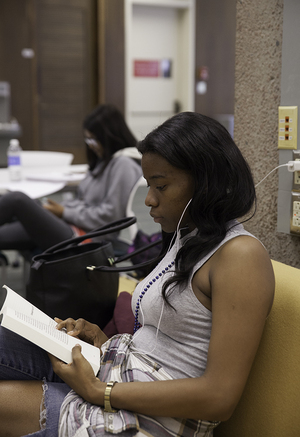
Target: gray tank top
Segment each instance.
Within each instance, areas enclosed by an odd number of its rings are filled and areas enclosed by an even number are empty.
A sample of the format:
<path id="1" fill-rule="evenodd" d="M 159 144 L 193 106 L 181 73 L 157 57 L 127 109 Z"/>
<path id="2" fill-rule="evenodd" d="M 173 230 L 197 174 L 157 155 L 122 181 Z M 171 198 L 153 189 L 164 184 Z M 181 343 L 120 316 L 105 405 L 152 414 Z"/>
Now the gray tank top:
<path id="1" fill-rule="evenodd" d="M 168 299 L 173 308 L 164 302 L 161 293 L 162 284 L 172 273 L 174 269 L 172 264 L 179 248 L 193 233 L 175 242 L 173 246 L 156 268 L 135 289 L 132 301 L 132 310 L 135 315 L 137 299 L 142 295 L 139 312 L 139 321 L 143 326 L 133 336 L 133 346 L 141 352 L 145 353 L 164 368 L 173 378 L 198 377 L 205 371 L 211 331 L 212 316 L 211 311 L 204 307 L 196 297 L 192 289 L 191 281 L 195 273 L 220 247 L 233 238 L 243 235 L 253 236 L 245 230 L 242 225 L 238 223 L 234 228 L 230 227 L 238 222 L 230 222 L 228 231 L 224 240 L 200 261 L 196 264 L 186 287 L 181 291 L 177 286 L 170 295 Z M 146 290 L 143 296 L 142 291 Z"/>

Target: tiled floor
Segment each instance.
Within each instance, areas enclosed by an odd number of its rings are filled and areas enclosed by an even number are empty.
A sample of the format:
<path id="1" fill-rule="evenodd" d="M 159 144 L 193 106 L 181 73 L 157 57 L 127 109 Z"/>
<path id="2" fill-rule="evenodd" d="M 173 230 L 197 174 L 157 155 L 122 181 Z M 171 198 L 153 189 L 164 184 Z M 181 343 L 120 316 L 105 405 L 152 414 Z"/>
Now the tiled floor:
<path id="1" fill-rule="evenodd" d="M 17 292 L 24 296 L 26 288 L 24 273 L 24 261 L 22 257 L 18 257 L 19 263 L 19 267 L 12 267 L 17 257 L 17 253 L 13 251 L 4 251 L 4 253 L 8 258 L 9 264 L 4 270 L 0 265 L 0 276 L 1 286 L 5 284 Z M 147 187 L 140 187 L 138 190 L 133 203 L 133 210 L 137 217 L 138 227 L 148 234 L 151 234 L 160 230 L 160 226 L 155 223 L 149 215 L 149 208 L 145 207 L 144 201 L 147 190 Z M 128 230 L 122 231 L 122 236 L 128 239 L 129 235 Z M 55 200 L 59 200 L 59 196 L 55 195 Z"/>

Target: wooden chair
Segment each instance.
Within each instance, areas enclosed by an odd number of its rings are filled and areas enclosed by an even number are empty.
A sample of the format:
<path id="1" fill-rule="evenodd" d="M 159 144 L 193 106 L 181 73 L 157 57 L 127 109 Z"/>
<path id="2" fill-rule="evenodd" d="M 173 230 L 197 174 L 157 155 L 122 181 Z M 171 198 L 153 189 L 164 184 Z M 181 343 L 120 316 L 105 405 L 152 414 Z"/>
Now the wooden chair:
<path id="1" fill-rule="evenodd" d="M 217 427 L 214 432 L 214 437 L 300 437 L 300 270 L 272 260 L 276 281 L 275 299 L 272 310 L 268 318 L 256 358 L 243 395 L 234 413 L 230 419 Z"/>

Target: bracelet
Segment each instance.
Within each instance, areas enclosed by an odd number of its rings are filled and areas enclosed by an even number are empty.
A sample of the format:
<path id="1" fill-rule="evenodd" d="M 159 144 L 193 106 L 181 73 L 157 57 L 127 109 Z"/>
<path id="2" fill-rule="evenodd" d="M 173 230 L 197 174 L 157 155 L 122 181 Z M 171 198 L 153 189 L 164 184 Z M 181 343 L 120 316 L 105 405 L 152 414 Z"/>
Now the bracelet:
<path id="1" fill-rule="evenodd" d="M 107 412 L 114 413 L 118 411 L 114 409 L 113 409 L 110 402 L 110 398 L 112 389 L 117 382 L 118 381 L 111 381 L 107 383 L 104 394 L 104 411 Z"/>

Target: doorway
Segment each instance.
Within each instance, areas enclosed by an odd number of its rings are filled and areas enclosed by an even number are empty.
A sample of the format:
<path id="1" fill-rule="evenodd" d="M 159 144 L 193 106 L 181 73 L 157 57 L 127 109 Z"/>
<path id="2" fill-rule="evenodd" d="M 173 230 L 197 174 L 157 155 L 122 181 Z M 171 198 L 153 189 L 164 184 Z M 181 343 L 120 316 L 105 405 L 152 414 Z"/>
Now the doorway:
<path id="1" fill-rule="evenodd" d="M 194 68 L 195 46 L 195 0 L 125 0 L 125 114 L 127 122 L 138 140 L 142 139 L 148 132 L 174 114 L 183 111 L 194 110 Z"/>

